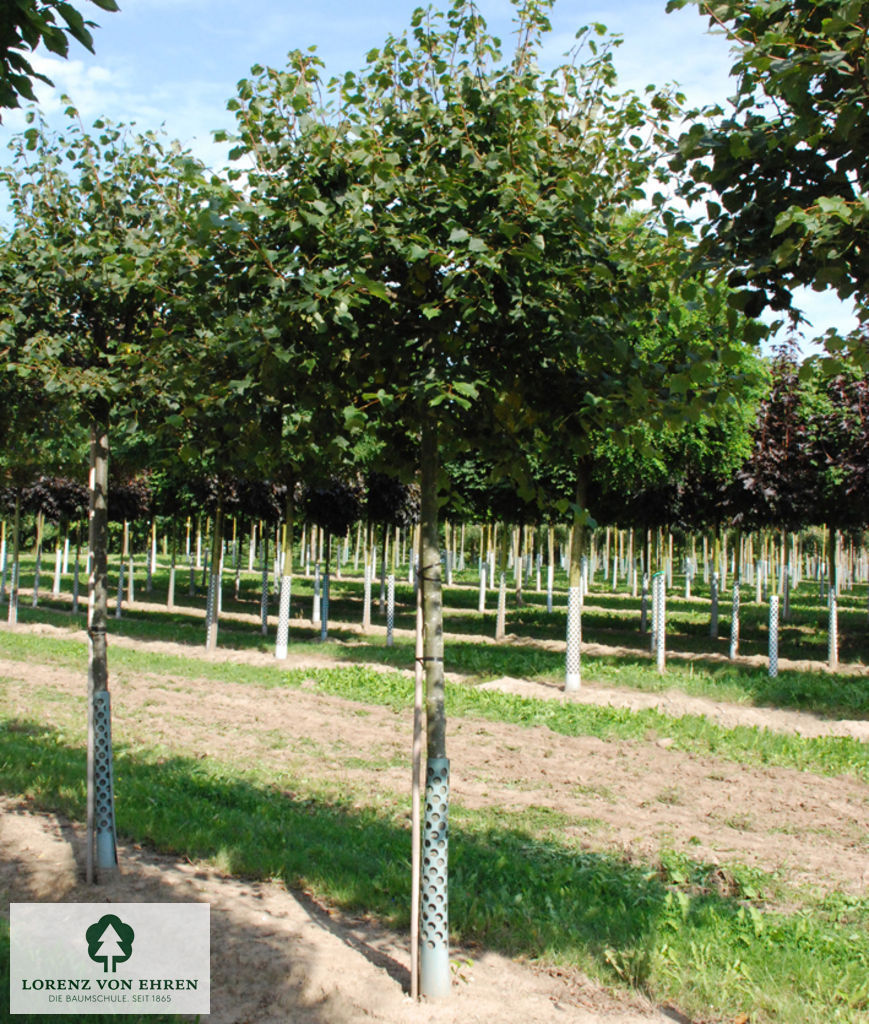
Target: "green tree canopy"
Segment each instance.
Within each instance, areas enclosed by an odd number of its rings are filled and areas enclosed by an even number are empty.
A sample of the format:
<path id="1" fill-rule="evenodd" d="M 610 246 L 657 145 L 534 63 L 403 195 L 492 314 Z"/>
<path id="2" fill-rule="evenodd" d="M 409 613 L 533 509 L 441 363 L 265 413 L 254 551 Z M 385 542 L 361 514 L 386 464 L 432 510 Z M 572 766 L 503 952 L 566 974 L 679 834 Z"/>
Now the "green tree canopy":
<path id="1" fill-rule="evenodd" d="M 12 140 L 13 164 L 0 170 L 0 178 L 9 188 L 14 225 L 2 251 L 3 333 L 14 350 L 14 369 L 20 376 L 35 375 L 67 413 L 80 415 L 90 433 L 90 549 L 92 554 L 89 680 L 93 708 L 104 705 L 108 696 L 107 619 L 107 522 L 109 423 L 111 413 L 133 415 L 137 387 L 145 392 L 160 388 L 161 370 L 171 358 L 177 307 L 184 308 L 185 285 L 194 285 L 199 252 L 195 226 L 202 206 L 203 181 L 197 165 L 179 147 L 151 134 L 133 138 L 124 128 L 101 121 L 86 132 L 73 108 L 66 110 L 72 124 L 62 137 L 37 124 Z M 98 867 L 111 872 L 118 867 L 110 807 L 95 838 Z M 97 770 L 109 775 L 98 783 L 111 793 L 110 770 L 102 762 Z"/>
<path id="2" fill-rule="evenodd" d="M 866 67 L 869 6 L 864 0 L 795 0 L 774 3 L 751 0 L 670 0 L 668 11 L 695 2 L 712 26 L 723 30 L 734 43 L 736 90 L 731 109 L 708 111 L 681 136 L 672 167 L 690 170 L 691 180 L 682 191 L 692 202 L 705 198 L 708 217 L 701 254 L 705 259 L 731 268 L 731 283 L 743 289 L 737 301 L 753 317 L 768 306 L 775 310 L 791 309 L 793 287 L 834 288 L 841 298 L 855 300 L 862 321 L 869 319 L 869 84 Z"/>

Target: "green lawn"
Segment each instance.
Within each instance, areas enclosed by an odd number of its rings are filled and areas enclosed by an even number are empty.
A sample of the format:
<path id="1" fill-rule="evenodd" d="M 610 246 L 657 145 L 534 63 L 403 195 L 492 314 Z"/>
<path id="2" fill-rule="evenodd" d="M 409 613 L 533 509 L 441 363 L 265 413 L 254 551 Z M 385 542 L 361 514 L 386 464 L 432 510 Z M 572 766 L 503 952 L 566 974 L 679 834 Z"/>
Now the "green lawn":
<path id="1" fill-rule="evenodd" d="M 611 985 L 628 984 L 703 1020 L 727 1022 L 746 1012 L 754 1024 L 857 1024 L 869 1015 L 869 899 L 790 891 L 780 878 L 728 862 L 723 886 L 721 868 L 666 851 L 656 863 L 642 863 L 568 838 L 566 818 L 543 808 L 472 810 L 456 805 L 451 812 L 450 883 L 452 939 L 551 963 L 572 965 Z M 406 798 L 349 782 L 340 789 L 318 778 L 275 777 L 268 769 L 141 743 L 116 749 L 117 815 L 120 834 L 158 849 L 209 860 L 227 871 L 304 887 L 331 904 L 369 912 L 396 928 L 408 924 L 409 844 Z M 559 680 L 564 655 L 537 645 L 500 645 L 447 638 L 447 670 L 461 673 L 461 682 L 448 686 L 449 716 L 547 728 L 554 736 L 594 736 L 606 742 L 643 742 L 666 735 L 675 749 L 751 766 L 779 765 L 818 775 L 846 774 L 869 782 L 868 745 L 844 738 L 809 738 L 753 728 L 726 728 L 701 717 L 530 699 L 477 688 L 478 683 L 501 675 Z M 144 641 L 136 647 L 109 646 L 114 671 L 149 673 L 200 687 L 208 678 L 235 686 L 305 687 L 370 706 L 408 707 L 411 689 L 412 652 L 411 639 L 402 637 L 393 649 L 336 623 L 332 641 L 320 645 L 313 627 L 295 630 L 290 652 L 315 651 L 339 662 L 334 668 L 297 669 L 197 657 L 205 626 L 180 607 L 175 613 L 128 611 L 109 630 Z M 726 643 L 703 635 L 703 610 L 673 608 L 679 636 L 703 649 L 691 663 L 670 662 L 665 677 L 656 672 L 634 627 L 632 600 L 603 593 L 589 597 L 587 640 L 615 645 L 632 636 L 636 651 L 583 659 L 585 679 L 608 685 L 656 691 L 673 687 L 719 700 L 804 710 L 828 716 L 866 717 L 869 701 L 867 677 L 815 671 L 783 672 L 773 681 L 761 667 L 703 659 Z M 6 707 L 0 728 L 0 788 L 81 820 L 84 808 L 84 725 L 80 700 L 58 693 L 35 693 L 27 710 Z M 86 648 L 80 634 L 0 630 L 0 657 L 86 671 Z M 447 593 L 447 629 L 482 635 L 493 624 L 478 615 L 474 590 L 455 589 Z M 239 651 L 271 651 L 255 625 L 229 621 L 221 626 L 221 644 Z M 79 626 L 62 604 L 23 605 L 20 621 Z M 508 629 L 517 634 L 547 617 L 539 595 L 528 595 L 526 609 L 513 612 Z M 336 616 L 360 613 L 359 580 L 344 580 L 332 603 Z M 161 639 L 189 645 L 191 654 L 154 651 L 147 643 Z M 540 639 L 555 639 L 564 622 L 564 609 L 554 612 Z M 299 579 L 293 597 L 307 602 L 311 582 Z M 225 601 L 224 610 L 256 611 L 249 603 Z M 745 626 L 762 641 L 762 622 Z"/>

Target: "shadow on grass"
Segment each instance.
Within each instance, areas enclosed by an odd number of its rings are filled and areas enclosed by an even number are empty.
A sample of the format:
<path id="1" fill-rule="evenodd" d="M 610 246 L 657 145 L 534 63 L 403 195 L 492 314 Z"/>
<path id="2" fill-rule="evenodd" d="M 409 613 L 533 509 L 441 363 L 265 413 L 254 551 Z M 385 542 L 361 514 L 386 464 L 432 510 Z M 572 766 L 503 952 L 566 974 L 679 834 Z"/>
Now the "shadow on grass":
<path id="1" fill-rule="evenodd" d="M 556 834 L 543 838 L 457 806 L 454 810 L 450 840 L 451 939 L 530 957 L 545 957 L 570 962 L 593 974 L 644 989 L 654 996 L 689 1000 L 706 1020 L 710 1007 L 723 1003 L 736 1012 L 754 1004 L 759 995 L 797 1000 L 806 1011 L 800 1022 L 816 1021 L 835 995 L 849 1006 L 866 1007 L 858 990 L 869 964 L 869 932 L 855 935 L 868 912 L 860 906 L 841 925 L 819 918 L 771 916 L 765 925 L 739 880 L 720 869 L 671 855 L 653 869 L 609 854 L 570 848 Z M 364 909 L 394 927 L 407 925 L 410 839 L 405 815 L 314 793 L 286 778 L 272 783 L 240 777 L 221 765 L 183 756 L 162 758 L 116 750 L 117 813 L 119 834 L 177 855 L 210 859 L 228 873 L 258 878 L 276 878 L 347 909 Z M 27 795 L 36 805 L 81 818 L 84 801 L 85 752 L 68 744 L 54 729 L 28 721 L 13 721 L 1 729 L 0 790 Z M 731 985 L 732 963 L 741 964 L 737 982 Z M 698 951 L 702 950 L 703 972 L 696 973 Z M 843 971 L 854 976 L 843 986 Z"/>
<path id="2" fill-rule="evenodd" d="M 410 838 L 403 813 L 389 814 L 336 799 L 317 799 L 280 786 L 252 782 L 224 772 L 220 766 L 188 757 L 145 758 L 120 748 L 115 753 L 118 834 L 180 856 L 214 859 L 222 869 L 235 875 L 282 879 L 288 886 L 306 889 L 346 908 L 371 911 L 393 927 L 405 927 L 409 918 Z M 474 827 L 468 814 L 464 824 L 450 828 L 450 890 L 453 937 L 533 957 L 546 953 L 592 959 L 604 973 L 611 971 L 613 958 L 626 962 L 651 947 L 668 891 L 660 879 L 611 855 L 572 851 L 512 828 Z M 55 730 L 29 721 L 5 723 L 0 783 L 5 792 L 25 794 L 37 805 L 80 818 L 84 807 L 85 752 L 67 744 Z"/>

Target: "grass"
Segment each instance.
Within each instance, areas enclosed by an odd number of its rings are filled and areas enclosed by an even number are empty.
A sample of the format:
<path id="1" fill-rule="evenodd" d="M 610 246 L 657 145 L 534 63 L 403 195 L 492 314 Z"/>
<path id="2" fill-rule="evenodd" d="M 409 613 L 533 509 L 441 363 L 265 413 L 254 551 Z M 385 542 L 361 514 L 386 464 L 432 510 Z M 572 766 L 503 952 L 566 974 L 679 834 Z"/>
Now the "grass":
<path id="1" fill-rule="evenodd" d="M 806 737 L 745 726 L 725 728 L 700 715 L 669 716 L 653 708 L 639 710 L 534 699 L 456 684 L 447 688 L 447 712 L 450 717 L 477 717 L 529 727 L 542 726 L 557 734 L 571 736 L 594 736 L 603 740 L 646 741 L 650 736 L 669 737 L 674 749 L 714 756 L 744 764 L 783 766 L 827 775 L 850 774 L 869 782 L 869 749 L 866 744 L 848 737 Z M 401 709 L 412 703 L 412 681 L 407 675 L 359 666 L 330 669 L 287 669 L 194 659 L 115 646 L 111 653 L 113 672 L 147 672 L 190 680 L 213 679 L 228 683 L 299 687 L 312 680 L 321 693 L 371 704 Z M 85 671 L 85 646 L 74 639 L 39 636 L 23 633 L 0 632 L 0 654 L 21 660 L 36 660 Z"/>
<path id="2" fill-rule="evenodd" d="M 869 676 L 833 674 L 823 670 L 808 671 L 783 669 L 772 680 L 764 667 L 705 659 L 701 653 L 688 662 L 670 657 L 665 676 L 659 675 L 643 644 L 641 652 L 583 658 L 583 677 L 590 683 L 655 692 L 677 689 L 689 695 L 724 701 L 807 711 L 833 718 L 869 719 Z M 564 653 L 528 645 L 482 643 L 447 638 L 447 670 L 481 681 L 507 676 L 556 682 L 563 680 Z M 318 653 L 349 663 L 372 662 L 396 669 L 413 666 L 412 640 L 398 637 L 394 647 L 386 648 L 382 636 L 364 637 L 336 626 L 330 630 L 331 641 L 319 644 L 319 629 L 293 630 L 290 654 L 309 652 L 314 641 Z M 147 611 L 126 612 L 121 620 L 110 618 L 109 633 L 145 640 L 169 641 L 199 647 L 204 643 L 204 622 L 190 619 L 183 612 Z M 221 624 L 220 643 L 223 648 L 271 652 L 273 642 L 247 623 L 227 621 Z M 83 627 L 83 616 L 73 617 L 66 610 L 41 607 L 35 610 L 23 606 L 18 614 L 21 623 L 48 622 L 59 627 Z M 14 649 L 4 636 L 1 644 L 14 658 Z M 120 655 L 117 647 L 111 651 L 113 661 Z"/>
<path id="3" fill-rule="evenodd" d="M 447 714 L 451 717 L 477 717 L 529 727 L 542 726 L 557 734 L 571 736 L 594 736 L 603 740 L 644 741 L 653 736 L 669 738 L 674 749 L 713 756 L 744 764 L 782 766 L 827 775 L 850 774 L 869 782 L 869 746 L 850 737 L 807 737 L 745 726 L 725 728 L 700 715 L 669 716 L 654 708 L 640 710 L 535 699 L 481 689 L 467 684 L 447 687 Z M 299 687 L 312 681 L 321 693 L 398 709 L 412 703 L 412 679 L 398 672 L 383 672 L 362 666 L 328 669 L 287 669 L 212 661 L 117 647 L 111 653 L 113 672 L 146 672 L 191 680 L 214 679 L 225 683 Z M 36 660 L 85 671 L 85 646 L 74 639 L 39 636 L 23 633 L 0 632 L 0 654 L 21 660 Z"/>
<path id="4" fill-rule="evenodd" d="M 869 1008 L 869 900 L 831 896 L 788 914 L 770 910 L 763 897 L 776 880 L 745 869 L 712 867 L 673 853 L 652 864 L 636 863 L 616 855 L 586 850 L 564 838 L 564 816 L 534 810 L 506 815 L 455 808 L 451 823 L 451 907 L 453 940 L 502 950 L 509 954 L 577 966 L 610 983 L 620 980 L 680 1006 L 683 1011 L 725 1020 L 747 1011 L 754 1022 L 858 1022 Z M 123 836 L 183 856 L 208 859 L 232 874 L 281 880 L 348 909 L 366 909 L 394 927 L 406 927 L 408 917 L 409 839 L 404 808 L 384 801 L 373 807 L 362 789 L 337 791 L 288 776 L 279 777 L 185 754 L 119 747 L 116 753 L 118 829 Z M 80 736 L 69 736 L 37 720 L 15 719 L 3 724 L 0 784 L 5 792 L 25 794 L 34 804 L 80 818 L 84 807 L 84 752 Z"/>
<path id="5" fill-rule="evenodd" d="M 533 699 L 467 686 L 455 686 L 447 689 L 447 713 L 449 717 L 474 717 L 526 726 L 543 726 L 558 734 L 572 736 L 594 736 L 603 740 L 647 741 L 651 736 L 669 737 L 675 749 L 710 755 L 745 764 L 765 764 L 791 767 L 826 775 L 851 774 L 869 782 L 869 750 L 864 742 L 844 737 L 805 737 L 750 727 L 724 728 L 697 714 L 674 718 L 654 709 L 637 710 Z M 298 669 L 286 673 L 287 684 L 297 686 L 312 679 L 321 693 L 397 708 L 410 704 L 412 683 L 406 676 L 362 668 Z"/>
<path id="6" fill-rule="evenodd" d="M 643 690 L 679 689 L 693 696 L 801 710 L 834 717 L 869 718 L 869 678 L 864 675 L 836 675 L 823 671 L 784 671 L 771 680 L 764 667 L 710 660 L 726 652 L 729 623 L 729 601 L 721 599 L 719 637 L 710 638 L 707 588 L 697 583 L 693 599 L 682 598 L 679 578 L 668 600 L 668 647 L 692 656 L 690 663 L 671 656 L 665 677 L 658 675 L 649 659 L 647 638 L 638 634 L 639 602 L 624 591 L 613 594 L 600 579 L 592 586 L 583 615 L 585 641 L 633 648 L 633 653 L 584 659 L 584 677 L 591 682 Z M 473 678 L 488 679 L 506 675 L 555 681 L 563 676 L 563 653 L 546 649 L 546 640 L 563 640 L 565 624 L 564 593 L 557 588 L 554 613 L 546 614 L 545 595 L 526 590 L 522 607 L 516 607 L 510 591 L 507 630 L 526 642 L 521 646 L 447 639 L 447 669 Z M 187 596 L 187 570 L 179 568 L 176 611 L 161 610 L 168 584 L 168 571 L 162 567 L 154 576 L 153 592 L 146 596 L 140 563 L 137 596 L 155 603 L 147 610 L 125 608 L 123 619 L 110 618 L 109 630 L 142 639 L 161 639 L 198 645 L 204 640 L 204 622 L 189 613 L 204 609 L 201 572 L 196 572 L 196 596 Z M 361 619 L 361 579 L 347 569 L 343 578 L 332 582 L 332 640 L 321 648 L 325 654 L 347 662 L 374 661 L 392 668 L 412 665 L 411 642 L 400 637 L 394 648 L 386 648 L 378 636 L 368 641 L 342 628 L 339 620 L 357 622 Z M 812 585 L 804 582 L 792 595 L 792 620 L 781 625 L 781 657 L 826 659 L 826 612 Z M 456 575 L 457 585 L 445 590 L 447 630 L 482 638 L 493 634 L 494 594 L 488 594 L 488 613 L 479 615 L 475 571 Z M 840 596 L 840 660 L 860 665 L 869 661 L 869 640 L 866 628 L 866 586 Z M 743 591 L 741 653 L 766 653 L 766 608 L 754 605 L 752 587 Z M 50 558 L 44 561 L 39 609 L 31 609 L 26 594 L 20 609 L 21 622 L 46 621 L 69 625 L 68 603 L 51 600 Z M 268 651 L 271 644 L 252 623 L 222 620 L 219 639 L 223 647 Z M 226 572 L 224 611 L 259 615 L 259 574 L 242 573 L 241 601 L 232 598 L 231 572 Z M 400 575 L 397 590 L 397 627 L 413 628 L 412 591 Z M 308 614 L 314 581 L 299 575 L 293 585 L 293 615 Z M 296 651 L 319 638 L 319 629 L 293 630 Z M 32 583 L 33 559 L 24 555 L 22 586 Z M 563 573 L 557 572 L 557 587 L 563 587 Z M 67 592 L 71 586 L 68 576 L 62 583 Z"/>
<path id="7" fill-rule="evenodd" d="M 451 811 L 450 896 L 453 940 L 577 967 L 610 983 L 628 983 L 705 1020 L 731 1020 L 748 1013 L 753 1024 L 856 1024 L 869 1016 L 869 900 L 782 891 L 780 880 L 730 863 L 724 869 L 670 853 L 648 864 L 585 847 L 603 823 L 593 818 L 580 821 L 544 808 L 473 810 L 454 805 Z M 173 853 L 208 859 L 224 871 L 302 886 L 332 904 L 373 913 L 396 928 L 407 925 L 410 847 L 404 798 L 343 779 L 340 791 L 319 780 L 151 744 L 116 747 L 118 827 L 123 836 Z M 560 680 L 564 655 L 534 641 L 564 638 L 564 609 L 547 616 L 542 596 L 527 593 L 525 607 L 511 611 L 507 630 L 527 640 L 523 645 L 481 643 L 469 638 L 447 643 L 447 669 L 464 675 L 465 685 L 448 685 L 448 715 L 548 729 L 553 737 L 588 735 L 610 742 L 643 742 L 666 736 L 674 749 L 750 765 L 776 765 L 827 775 L 846 773 L 869 782 L 868 746 L 847 738 L 790 736 L 752 728 L 724 728 L 704 718 L 537 700 L 480 689 L 473 684 L 501 676 Z M 727 642 L 708 637 L 708 604 L 668 598 L 669 644 L 696 655 L 690 663 L 671 659 L 662 678 L 645 655 L 648 642 L 637 633 L 638 602 L 598 590 L 590 595 L 583 621 L 586 640 L 635 648 L 637 652 L 584 659 L 584 678 L 610 686 L 653 691 L 675 688 L 696 696 L 856 718 L 869 718 L 869 681 L 865 676 L 786 671 L 771 681 L 764 668 L 710 660 Z M 317 652 L 347 663 L 343 668 L 292 670 L 149 651 L 147 641 L 170 640 L 200 647 L 205 625 L 182 607 L 173 612 L 129 610 L 109 630 L 146 641 L 136 650 L 111 645 L 112 678 L 139 672 L 169 677 L 195 690 L 205 681 L 275 687 L 313 686 L 321 694 L 399 709 L 411 703 L 411 679 L 390 669 L 412 666 L 412 646 L 404 637 L 388 650 L 381 636 L 366 638 L 337 624 Z M 10 711 L 0 731 L 0 788 L 71 816 L 82 817 L 84 768 L 82 700 L 39 686 L 28 719 Z M 0 630 L 0 656 L 85 671 L 87 650 L 79 638 Z M 826 638 L 817 634 L 823 617 L 817 605 L 801 596 L 785 633 L 783 656 L 824 658 Z M 491 632 L 493 612 L 479 616 L 475 588 L 447 590 L 447 628 L 479 638 Z M 863 593 L 842 598 L 843 657 L 867 659 Z M 270 652 L 272 643 L 249 623 L 221 622 L 221 646 Z M 348 577 L 333 587 L 332 612 L 355 622 L 361 618 L 360 581 Z M 20 621 L 82 626 L 63 604 L 21 605 Z M 762 610 L 745 605 L 742 650 L 765 649 Z M 248 579 L 241 602 L 225 601 L 225 610 L 258 612 L 258 596 Z M 291 653 L 309 651 L 320 630 L 295 630 Z M 294 615 L 309 599 L 311 580 L 294 582 Z M 375 753 L 347 766 L 371 771 L 391 764 Z M 670 786 L 654 798 L 663 805 L 679 804 L 679 789 Z M 745 829 L 751 817 L 745 811 L 732 815 L 723 828 Z M 406 585 L 398 627 L 412 627 Z M 153 601 L 165 594 L 165 574 L 157 576 Z M 722 638 L 730 614 L 722 601 Z"/>

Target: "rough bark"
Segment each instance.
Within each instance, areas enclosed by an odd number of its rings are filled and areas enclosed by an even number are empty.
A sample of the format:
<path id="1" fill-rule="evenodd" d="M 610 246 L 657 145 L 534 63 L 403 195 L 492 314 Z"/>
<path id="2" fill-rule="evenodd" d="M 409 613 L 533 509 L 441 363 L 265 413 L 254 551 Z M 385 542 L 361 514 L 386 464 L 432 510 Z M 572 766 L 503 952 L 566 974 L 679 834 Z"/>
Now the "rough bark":
<path id="1" fill-rule="evenodd" d="M 425 674 L 427 732 L 427 752 L 429 758 L 446 758 L 446 721 L 444 699 L 443 625 L 442 587 L 438 521 L 438 481 L 439 461 L 437 427 L 427 410 L 423 415 L 421 446 L 421 518 L 420 522 L 422 563 L 420 567 L 422 594 L 424 634 L 423 655 Z"/>

